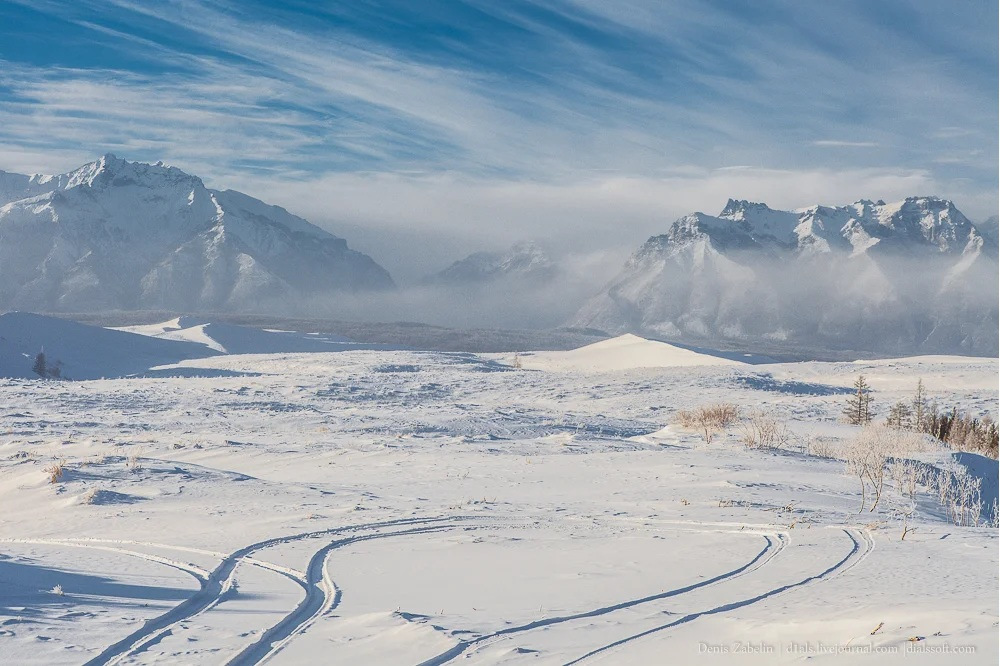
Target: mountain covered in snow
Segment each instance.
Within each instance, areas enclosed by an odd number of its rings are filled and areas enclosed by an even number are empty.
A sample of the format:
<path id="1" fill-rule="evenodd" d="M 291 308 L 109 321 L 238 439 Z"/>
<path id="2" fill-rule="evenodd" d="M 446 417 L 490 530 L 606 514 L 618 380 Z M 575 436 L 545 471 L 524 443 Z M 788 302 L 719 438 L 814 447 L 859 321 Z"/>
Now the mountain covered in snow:
<path id="1" fill-rule="evenodd" d="M 511 278 L 532 281 L 541 281 L 553 277 L 558 269 L 544 250 L 532 241 L 522 241 L 501 252 L 476 252 L 427 277 L 424 282 L 428 284 L 452 286 L 474 286 Z"/>
<path id="2" fill-rule="evenodd" d="M 571 325 L 598 328 L 612 333 L 635 332 L 681 339 L 712 339 L 790 341 L 808 345 L 904 353 L 923 352 L 997 354 L 997 247 L 995 223 L 976 226 L 949 201 L 934 197 L 911 197 L 896 203 L 861 201 L 842 207 L 814 206 L 794 211 L 774 210 L 761 203 L 730 200 L 718 216 L 695 212 L 674 222 L 665 234 L 650 238 L 631 256 L 619 274 L 571 320 Z"/>
<path id="3" fill-rule="evenodd" d="M 155 309 L 179 311 L 287 310 L 306 299 L 335 297 L 339 293 L 392 288 L 394 283 L 386 271 L 366 255 L 349 249 L 343 240 L 282 209 L 233 190 L 220 191 L 207 188 L 200 179 L 168 165 L 130 162 L 108 154 L 71 172 L 54 176 L 29 176 L 0 172 L 0 308 L 58 311 Z"/>

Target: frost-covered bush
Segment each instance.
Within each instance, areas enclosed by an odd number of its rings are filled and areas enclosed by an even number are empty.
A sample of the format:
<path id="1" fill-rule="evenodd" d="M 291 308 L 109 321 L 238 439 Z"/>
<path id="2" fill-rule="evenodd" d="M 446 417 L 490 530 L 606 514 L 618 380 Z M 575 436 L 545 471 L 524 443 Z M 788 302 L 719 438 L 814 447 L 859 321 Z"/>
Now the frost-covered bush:
<path id="1" fill-rule="evenodd" d="M 773 413 L 762 409 L 752 409 L 740 423 L 741 440 L 748 449 L 771 449 L 784 447 L 789 443 L 790 435 L 787 425 Z"/>

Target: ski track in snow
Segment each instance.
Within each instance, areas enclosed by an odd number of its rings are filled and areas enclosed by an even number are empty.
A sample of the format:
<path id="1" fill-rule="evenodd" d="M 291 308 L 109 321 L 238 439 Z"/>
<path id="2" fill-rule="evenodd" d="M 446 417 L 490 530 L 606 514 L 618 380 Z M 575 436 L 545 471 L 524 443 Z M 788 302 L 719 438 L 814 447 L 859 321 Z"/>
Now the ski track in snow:
<path id="1" fill-rule="evenodd" d="M 774 588 L 754 597 L 717 606 L 704 611 L 688 614 L 676 620 L 616 641 L 598 648 L 568 662 L 563 666 L 571 666 L 617 649 L 658 632 L 690 622 L 704 616 L 723 613 L 745 607 L 787 591 L 813 583 L 825 581 L 843 574 L 857 565 L 869 555 L 874 548 L 874 541 L 866 530 L 854 528 L 842 528 L 843 533 L 850 539 L 852 546 L 849 552 L 838 562 L 821 572 L 793 583 Z"/>
<path id="2" fill-rule="evenodd" d="M 519 626 L 506 628 L 470 641 L 463 641 L 450 650 L 422 662 L 417 666 L 440 666 L 464 655 L 468 657 L 474 652 L 494 645 L 502 640 L 534 630 L 607 615 L 622 610 L 678 596 L 702 588 L 730 581 L 758 570 L 773 560 L 788 544 L 788 534 L 779 532 L 769 535 L 762 535 L 766 543 L 765 547 L 748 562 L 737 568 L 711 578 L 667 591 L 598 608 L 575 614 L 541 619 Z"/>
<path id="3" fill-rule="evenodd" d="M 327 565 L 329 557 L 333 550 L 354 543 L 368 540 L 444 531 L 459 526 L 430 526 L 351 537 L 331 542 L 313 554 L 307 567 L 306 595 L 296 608 L 268 630 L 257 640 L 227 662 L 228 666 L 251 666 L 265 661 L 277 653 L 293 638 L 304 631 L 318 618 L 338 606 L 342 593 L 329 576 Z"/>
<path id="4" fill-rule="evenodd" d="M 273 546 L 316 537 L 363 530 L 418 524 L 455 521 L 457 517 L 436 517 L 432 518 L 411 518 L 334 528 L 267 539 L 244 547 L 228 555 L 205 579 L 200 590 L 186 600 L 165 613 L 146 622 L 141 628 L 106 648 L 98 655 L 87 661 L 83 666 L 110 666 L 121 662 L 124 658 L 141 652 L 156 642 L 179 623 L 206 612 L 223 601 L 233 584 L 237 568 L 241 562 L 247 561 L 250 554 Z M 303 603 L 276 627 L 289 627 L 289 633 L 275 639 L 292 634 L 298 624 L 307 624 L 316 613 L 308 613 L 303 607 L 311 608 L 315 601 L 316 583 L 305 586 L 307 596 Z M 334 542 L 319 552 L 327 552 L 335 547 L 358 541 L 361 537 Z M 306 580 L 313 580 L 316 567 L 311 560 Z M 371 539 L 386 535 L 375 533 L 364 538 Z M 322 572 L 324 559 L 320 558 L 318 571 Z M 266 650 L 257 657 L 259 661 L 268 655 Z M 258 661 L 239 661 L 243 664 L 252 664 Z M 329 591 L 319 591 L 320 595 L 327 595 Z M 394 532 L 390 536 L 397 536 L 403 532 Z M 306 616 L 300 620 L 302 613 Z"/>
<path id="5" fill-rule="evenodd" d="M 906 398 L 921 375 L 944 404 L 995 414 L 995 360 L 929 359 L 760 366 L 773 381 L 749 382 L 745 371 L 722 366 L 622 369 L 600 374 L 507 369 L 502 356 L 360 351 L 346 353 L 232 356 L 204 362 L 208 370 L 239 373 L 212 378 L 101 380 L 90 382 L 0 382 L 5 434 L 0 435 L 0 500 L 5 506 L 3 543 L 51 549 L 52 561 L 10 562 L 47 583 L 24 591 L 0 616 L 0 661 L 101 665 L 180 661 L 245 666 L 330 659 L 345 663 L 414 664 L 627 661 L 660 643 L 683 651 L 690 636 L 724 618 L 734 639 L 776 617 L 788 620 L 768 637 L 867 637 L 870 618 L 887 620 L 881 641 L 899 646 L 913 633 L 976 644 L 982 663 L 993 663 L 995 602 L 985 595 L 995 581 L 995 532 L 954 528 L 924 492 L 917 535 L 901 545 L 886 533 L 896 529 L 888 504 L 869 519 L 888 528 L 870 565 L 856 569 L 873 551 L 874 541 L 857 517 L 857 491 L 838 460 L 810 453 L 815 444 L 835 451 L 856 434 L 838 421 L 844 388 L 863 370 L 887 404 Z M 712 401 L 767 408 L 789 424 L 795 437 L 788 451 L 750 451 L 730 432 L 709 446 L 676 424 L 676 411 Z M 165 568 L 160 573 L 185 585 L 146 585 L 134 596 L 63 577 L 93 569 L 106 580 L 118 579 L 74 548 L 117 554 L 181 571 L 198 581 L 199 588 Z M 871 582 L 871 570 L 910 566 L 913 582 Z M 852 593 L 871 583 L 888 603 L 856 610 Z M 833 579 L 821 595 L 791 593 L 773 604 L 757 602 Z M 951 463 L 951 451 L 917 451 L 926 464 Z M 46 479 L 45 464 L 65 459 L 65 476 L 57 483 Z M 104 503 L 87 504 L 78 498 L 95 489 L 108 492 Z M 65 598 L 48 595 L 53 583 L 67 588 Z M 150 535 L 173 544 L 128 539 Z M 83 621 L 63 611 L 85 609 Z M 67 552 L 81 559 L 66 566 Z"/>

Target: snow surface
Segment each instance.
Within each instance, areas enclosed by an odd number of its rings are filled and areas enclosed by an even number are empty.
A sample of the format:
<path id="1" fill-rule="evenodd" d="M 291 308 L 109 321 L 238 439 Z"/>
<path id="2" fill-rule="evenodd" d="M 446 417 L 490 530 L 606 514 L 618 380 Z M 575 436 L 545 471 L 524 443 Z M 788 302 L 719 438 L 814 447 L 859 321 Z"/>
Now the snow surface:
<path id="1" fill-rule="evenodd" d="M 892 487 L 878 510 L 858 515 L 859 491 L 841 461 L 804 453 L 814 440 L 838 447 L 858 433 L 837 419 L 857 372 L 869 374 L 879 408 L 909 396 L 919 376 L 938 403 L 997 416 L 997 359 L 929 359 L 858 363 L 712 364 L 620 367 L 635 350 L 677 359 L 681 351 L 628 338 L 578 351 L 609 371 L 514 370 L 512 355 L 376 350 L 214 356 L 180 361 L 160 376 L 81 381 L 0 379 L 0 662 L 15 664 L 514 664 L 785 663 L 996 664 L 998 655 L 998 534 L 992 527 L 955 527 L 930 495 L 922 492 L 906 541 L 892 509 L 900 494 Z M 746 451 L 734 430 L 707 445 L 674 423 L 676 410 L 715 401 L 769 409 L 788 422 L 795 438 L 786 451 Z M 116 339 L 155 345 L 207 346 L 107 330 Z M 919 454 L 925 464 L 951 465 L 951 451 L 930 449 Z M 963 464 L 995 479 L 997 462 L 978 458 Z M 218 372 L 212 377 L 177 376 L 192 367 Z M 731 653 L 738 643 L 774 652 Z M 50 484 L 51 464 L 63 461 L 62 476 Z"/>

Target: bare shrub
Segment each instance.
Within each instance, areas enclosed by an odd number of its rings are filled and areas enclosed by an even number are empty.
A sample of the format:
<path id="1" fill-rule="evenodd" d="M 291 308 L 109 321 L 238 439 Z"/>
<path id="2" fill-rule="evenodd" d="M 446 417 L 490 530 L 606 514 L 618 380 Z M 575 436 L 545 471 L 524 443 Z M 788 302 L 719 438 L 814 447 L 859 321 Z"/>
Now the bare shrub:
<path id="1" fill-rule="evenodd" d="M 806 451 L 808 455 L 832 459 L 843 459 L 843 449 L 838 440 L 833 440 L 821 437 L 810 437 L 806 444 Z"/>
<path id="2" fill-rule="evenodd" d="M 899 493 L 913 500 L 916 495 L 921 474 L 920 471 L 921 467 L 916 463 L 906 460 L 894 460 L 890 467 L 890 475 Z"/>
<path id="3" fill-rule="evenodd" d="M 64 473 L 66 462 L 65 460 L 60 460 L 53 463 L 44 469 L 44 471 L 48 476 L 50 484 L 54 484 L 60 481 Z"/>
<path id="4" fill-rule="evenodd" d="M 126 466 L 128 470 L 134 473 L 138 473 L 142 470 L 141 455 L 142 451 L 131 451 L 126 458 Z"/>
<path id="5" fill-rule="evenodd" d="M 701 406 L 691 410 L 681 410 L 677 412 L 677 418 L 682 427 L 697 430 L 701 433 L 706 443 L 710 443 L 715 434 L 722 431 L 736 422 L 738 418 L 738 409 L 735 405 L 728 403 L 720 403 Z"/>
<path id="6" fill-rule="evenodd" d="M 87 505 L 93 504 L 96 500 L 100 492 L 98 488 L 94 487 L 89 489 L 82 494 L 80 498 L 80 502 Z"/>
<path id="7" fill-rule="evenodd" d="M 747 417 L 740 422 L 741 440 L 747 449 L 768 449 L 781 448 L 787 445 L 790 438 L 790 433 L 785 423 L 780 420 L 771 412 L 759 409 L 753 409 L 748 413 Z"/>
<path id="8" fill-rule="evenodd" d="M 911 499 L 895 506 L 893 512 L 894 516 L 900 521 L 901 527 L 901 532 L 900 541 L 904 540 L 908 534 L 915 531 L 916 527 L 912 526 L 911 522 L 916 513 L 916 503 Z"/>
<path id="9" fill-rule="evenodd" d="M 868 485 L 872 491 L 872 501 L 869 511 L 873 513 L 882 496 L 887 466 L 895 448 L 895 431 L 881 426 L 868 426 L 844 449 L 848 473 L 858 477 L 862 488 L 861 507 L 858 513 L 863 512 L 866 505 Z"/>

